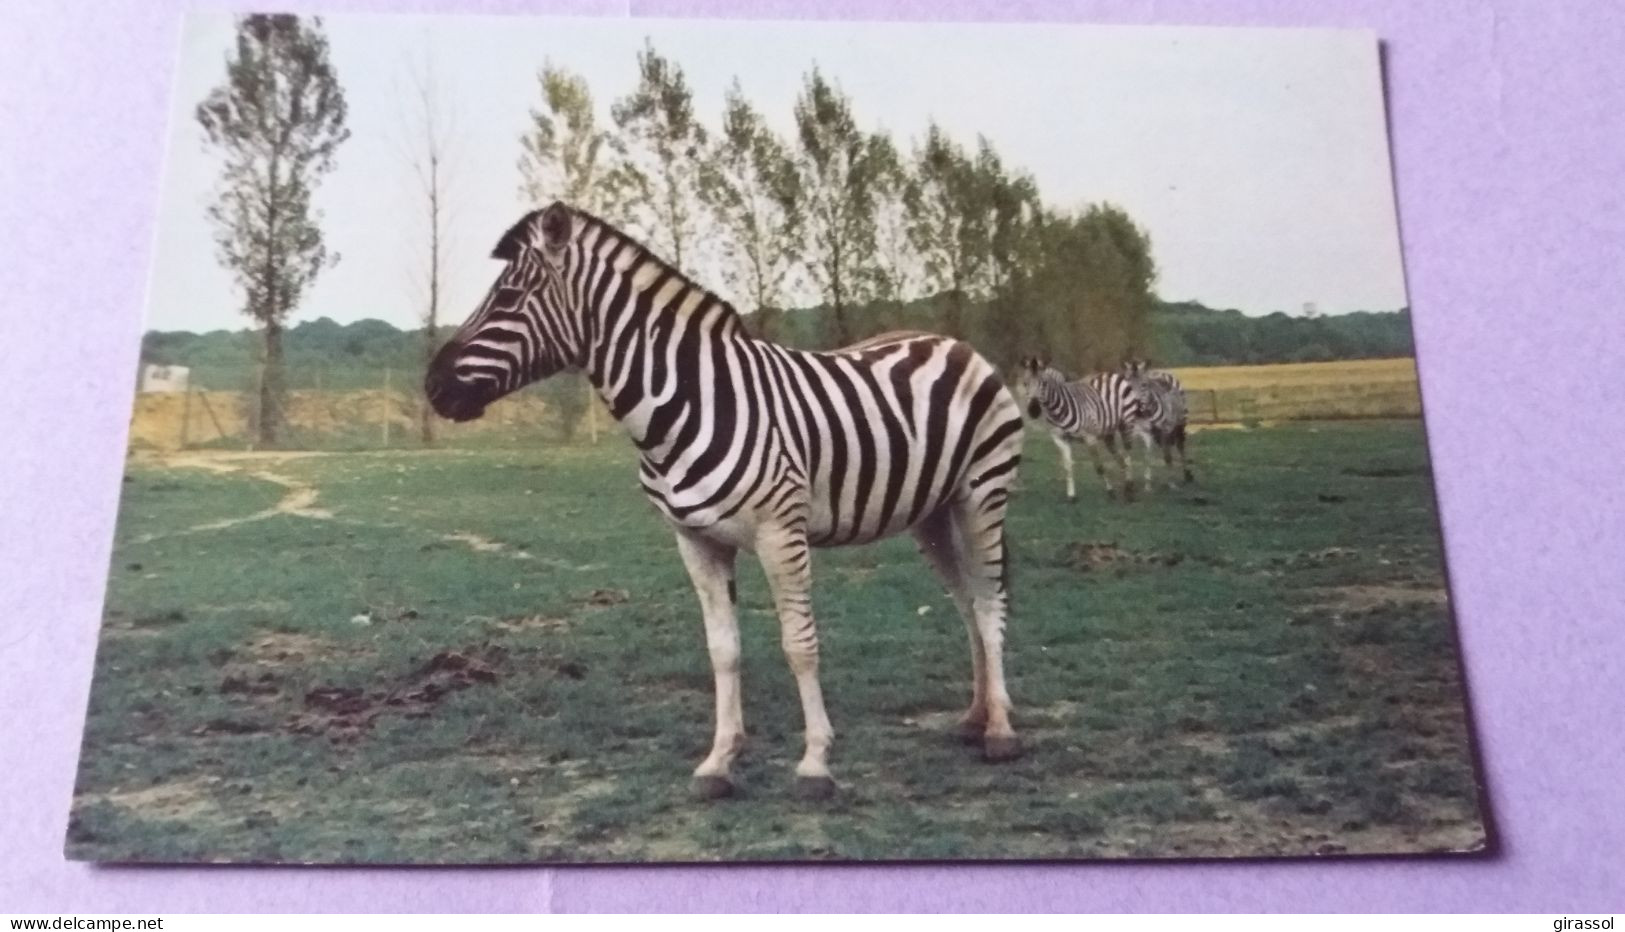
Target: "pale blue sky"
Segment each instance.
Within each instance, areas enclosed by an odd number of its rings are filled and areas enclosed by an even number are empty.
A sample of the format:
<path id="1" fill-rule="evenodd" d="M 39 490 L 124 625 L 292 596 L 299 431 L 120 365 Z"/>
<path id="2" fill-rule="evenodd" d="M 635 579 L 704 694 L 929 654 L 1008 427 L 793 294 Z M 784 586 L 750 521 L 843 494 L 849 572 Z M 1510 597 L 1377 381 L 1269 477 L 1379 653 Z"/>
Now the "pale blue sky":
<path id="1" fill-rule="evenodd" d="M 1308 301 L 1324 313 L 1401 307 L 1405 301 L 1375 38 L 1362 31 L 1019 25 L 684 21 L 494 17 L 326 17 L 334 64 L 347 93 L 352 134 L 317 196 L 330 248 L 343 256 L 308 292 L 292 319 L 377 317 L 411 327 L 419 314 L 413 262 L 424 229 L 400 143 L 409 111 L 407 61 L 428 55 L 456 121 L 454 211 L 444 317 L 458 321 L 472 309 L 498 269 L 487 256 L 500 234 L 530 206 L 518 196 L 518 142 L 537 97 L 536 69 L 548 58 L 585 76 L 606 122 L 610 101 L 634 85 L 636 53 L 646 38 L 686 70 L 701 115 L 715 125 L 725 89 L 737 74 L 749 98 L 787 135 L 795 96 L 814 61 L 850 95 L 864 128 L 889 130 L 907 150 L 932 118 L 969 146 L 979 131 L 993 140 L 1007 162 L 1034 175 L 1047 203 L 1071 207 L 1102 200 L 1118 203 L 1150 231 L 1160 271 L 1159 294 L 1257 313 L 1300 313 Z M 200 14 L 188 21 L 178 66 L 148 323 L 155 330 L 246 327 L 232 280 L 218 265 L 204 212 L 218 167 L 191 115 L 196 103 L 221 81 L 233 27 L 230 15 Z M 698 270 L 706 284 L 721 288 L 716 275 Z"/>

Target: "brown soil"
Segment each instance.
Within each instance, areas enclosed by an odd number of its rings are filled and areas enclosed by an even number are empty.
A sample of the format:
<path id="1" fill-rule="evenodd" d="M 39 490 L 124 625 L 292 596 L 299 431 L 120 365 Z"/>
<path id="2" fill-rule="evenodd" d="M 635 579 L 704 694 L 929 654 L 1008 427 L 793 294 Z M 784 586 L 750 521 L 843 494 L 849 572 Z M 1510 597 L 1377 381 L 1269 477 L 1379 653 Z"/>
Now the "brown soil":
<path id="1" fill-rule="evenodd" d="M 303 697 L 304 711 L 293 716 L 283 725 L 286 730 L 300 734 L 325 736 L 334 741 L 357 740 L 381 717 L 393 714 L 409 718 L 426 718 L 438 703 L 450 694 L 476 686 L 495 684 L 499 678 L 498 670 L 506 660 L 506 651 L 498 646 L 441 652 L 387 688 L 367 688 L 349 685 L 321 685 L 306 691 Z"/>
<path id="2" fill-rule="evenodd" d="M 1062 550 L 1060 562 L 1082 572 L 1106 569 L 1122 569 L 1137 566 L 1173 566 L 1183 561 L 1183 554 L 1127 550 L 1111 542 L 1077 541 L 1067 544 Z"/>

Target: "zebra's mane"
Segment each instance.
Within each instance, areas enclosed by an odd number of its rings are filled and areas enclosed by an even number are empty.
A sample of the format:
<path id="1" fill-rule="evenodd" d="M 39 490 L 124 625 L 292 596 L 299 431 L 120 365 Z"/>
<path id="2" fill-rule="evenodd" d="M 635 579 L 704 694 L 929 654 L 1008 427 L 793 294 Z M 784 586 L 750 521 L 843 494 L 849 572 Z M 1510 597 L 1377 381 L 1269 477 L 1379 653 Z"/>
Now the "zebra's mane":
<path id="1" fill-rule="evenodd" d="M 600 232 L 600 240 L 607 239 L 622 248 L 632 251 L 632 258 L 649 263 L 718 305 L 722 317 L 733 322 L 739 329 L 739 333 L 749 334 L 752 339 L 759 339 L 744 322 L 744 317 L 733 304 L 670 263 L 636 237 L 588 210 L 572 205 L 564 205 L 576 221 L 571 236 L 578 243 L 596 226 Z M 529 239 L 528 228 L 544 211 L 537 210 L 526 214 L 503 235 L 491 257 L 512 260 Z"/>

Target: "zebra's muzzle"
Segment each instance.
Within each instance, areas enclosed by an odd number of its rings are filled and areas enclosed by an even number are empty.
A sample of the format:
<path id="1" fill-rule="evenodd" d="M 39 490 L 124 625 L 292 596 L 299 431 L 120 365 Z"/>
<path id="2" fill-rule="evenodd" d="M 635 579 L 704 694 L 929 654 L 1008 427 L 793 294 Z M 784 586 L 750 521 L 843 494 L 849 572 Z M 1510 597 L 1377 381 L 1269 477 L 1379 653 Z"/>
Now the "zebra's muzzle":
<path id="1" fill-rule="evenodd" d="M 471 421 L 480 417 L 491 399 L 481 384 L 457 377 L 453 372 L 454 352 L 448 352 L 453 348 L 448 344 L 436 357 L 425 376 L 425 394 L 433 410 L 441 417 L 457 422 Z"/>

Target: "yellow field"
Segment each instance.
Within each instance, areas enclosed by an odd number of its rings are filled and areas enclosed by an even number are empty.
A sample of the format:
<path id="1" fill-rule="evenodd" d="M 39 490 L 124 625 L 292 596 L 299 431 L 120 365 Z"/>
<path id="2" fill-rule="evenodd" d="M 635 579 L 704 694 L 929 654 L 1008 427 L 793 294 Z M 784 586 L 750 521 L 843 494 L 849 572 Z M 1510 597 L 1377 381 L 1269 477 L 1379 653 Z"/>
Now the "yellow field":
<path id="1" fill-rule="evenodd" d="M 363 389 L 342 391 L 296 390 L 288 393 L 285 418 L 287 441 L 293 447 L 412 445 L 418 433 L 419 397 L 404 390 Z M 170 450 L 199 445 L 244 443 L 252 434 L 247 415 L 254 398 L 246 393 L 229 391 L 137 393 L 131 421 L 129 441 L 131 447 Z M 547 404 L 535 395 L 518 395 L 492 407 L 490 417 L 459 424 L 437 419 L 434 431 L 448 443 L 502 433 L 535 434 L 551 419 Z"/>
<path id="2" fill-rule="evenodd" d="M 1225 424 L 1300 419 L 1397 418 L 1420 416 L 1420 402 L 1413 358 L 1293 364 L 1178 368 L 1172 369 L 1187 389 L 1192 424 Z M 287 416 L 289 440 L 294 446 L 370 446 L 411 445 L 416 435 L 417 397 L 400 389 L 387 393 L 377 389 L 344 391 L 297 390 L 289 393 Z M 211 391 L 190 393 L 138 393 L 131 423 L 130 444 L 136 447 L 169 450 L 190 446 L 245 442 L 251 433 L 246 416 L 250 399 L 241 392 Z M 437 421 L 436 430 L 448 443 L 506 434 L 531 437 L 553 417 L 545 402 L 533 395 L 520 395 L 492 407 L 490 417 L 465 424 Z"/>
<path id="3" fill-rule="evenodd" d="M 1419 417 L 1420 399 L 1414 358 L 1337 361 L 1333 362 L 1182 368 L 1172 369 L 1187 389 L 1193 423 L 1237 422 L 1255 420 Z"/>

